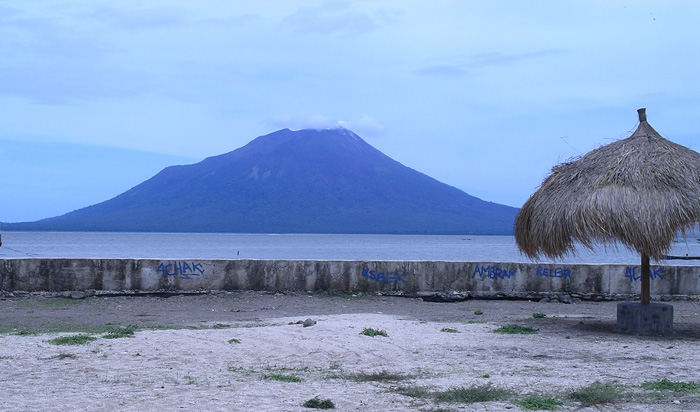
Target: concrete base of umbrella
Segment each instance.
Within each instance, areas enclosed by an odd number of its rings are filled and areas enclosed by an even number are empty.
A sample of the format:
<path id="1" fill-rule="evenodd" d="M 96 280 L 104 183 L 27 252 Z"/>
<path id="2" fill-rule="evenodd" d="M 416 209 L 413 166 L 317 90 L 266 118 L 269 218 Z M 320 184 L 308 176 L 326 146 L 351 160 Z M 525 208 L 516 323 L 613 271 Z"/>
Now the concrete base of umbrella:
<path id="1" fill-rule="evenodd" d="M 617 309 L 617 331 L 639 335 L 670 335 L 673 331 L 673 306 L 668 304 L 652 303 L 623 302 L 618 304 Z"/>

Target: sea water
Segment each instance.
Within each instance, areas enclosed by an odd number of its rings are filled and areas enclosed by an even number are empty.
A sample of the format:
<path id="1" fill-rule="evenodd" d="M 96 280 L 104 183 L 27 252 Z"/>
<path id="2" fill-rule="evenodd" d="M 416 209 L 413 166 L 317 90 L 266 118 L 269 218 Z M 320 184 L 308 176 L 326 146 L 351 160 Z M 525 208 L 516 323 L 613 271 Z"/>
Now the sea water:
<path id="1" fill-rule="evenodd" d="M 3 232 L 0 258 L 36 257 L 43 258 L 61 257 L 90 258 L 220 259 L 291 259 L 314 260 L 388 260 L 510 262 L 533 262 L 520 253 L 513 236 L 394 235 L 338 234 L 220 234 L 198 233 L 116 233 L 94 232 Z M 620 246 L 600 246 L 590 250 L 584 247 L 577 248 L 576 255 L 571 255 L 555 261 L 559 263 L 594 263 L 639 264 L 641 256 Z M 693 238 L 674 243 L 671 251 L 672 255 L 700 256 L 700 243 Z M 698 260 L 683 261 L 673 260 L 659 263 L 678 265 L 700 265 Z M 546 263 L 554 260 L 542 258 L 536 261 Z"/>

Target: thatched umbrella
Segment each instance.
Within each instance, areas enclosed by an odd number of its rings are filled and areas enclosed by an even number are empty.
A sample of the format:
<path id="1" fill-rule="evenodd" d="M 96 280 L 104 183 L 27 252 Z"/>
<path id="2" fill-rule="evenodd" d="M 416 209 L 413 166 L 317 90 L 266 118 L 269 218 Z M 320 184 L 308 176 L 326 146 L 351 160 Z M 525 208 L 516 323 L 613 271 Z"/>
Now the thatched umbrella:
<path id="1" fill-rule="evenodd" d="M 526 202 L 518 213 L 514 228 L 517 244 L 521 251 L 532 258 L 544 255 L 555 258 L 574 251 L 577 242 L 591 249 L 595 243 L 613 243 L 618 240 L 624 246 L 641 254 L 641 302 L 650 303 L 649 278 L 649 258 L 659 260 L 668 253 L 678 231 L 687 231 L 700 221 L 700 153 L 666 140 L 647 123 L 645 109 L 638 109 L 639 125 L 629 137 L 595 149 L 575 160 L 555 166 L 539 188 Z"/>

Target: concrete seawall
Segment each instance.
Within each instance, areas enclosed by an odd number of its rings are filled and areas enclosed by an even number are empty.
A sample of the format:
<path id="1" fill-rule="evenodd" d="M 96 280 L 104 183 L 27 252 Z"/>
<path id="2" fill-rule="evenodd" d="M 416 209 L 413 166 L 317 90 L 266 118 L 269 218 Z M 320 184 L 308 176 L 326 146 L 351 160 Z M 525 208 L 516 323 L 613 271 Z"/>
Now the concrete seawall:
<path id="1" fill-rule="evenodd" d="M 518 263 L 431 261 L 353 261 L 297 260 L 206 260 L 200 259 L 178 260 L 139 259 L 9 258 L 0 260 L 0 290 L 7 292 L 116 291 L 133 291 L 140 292 L 232 290 L 301 291 L 351 291 L 416 293 L 421 292 L 469 292 L 476 295 L 492 295 L 523 296 L 541 293 L 574 293 L 584 295 L 621 295 L 638 294 L 640 289 L 639 266 L 621 265 L 582 265 Z M 700 266 L 665 266 L 652 266 L 651 294 L 658 296 L 700 296 Z"/>

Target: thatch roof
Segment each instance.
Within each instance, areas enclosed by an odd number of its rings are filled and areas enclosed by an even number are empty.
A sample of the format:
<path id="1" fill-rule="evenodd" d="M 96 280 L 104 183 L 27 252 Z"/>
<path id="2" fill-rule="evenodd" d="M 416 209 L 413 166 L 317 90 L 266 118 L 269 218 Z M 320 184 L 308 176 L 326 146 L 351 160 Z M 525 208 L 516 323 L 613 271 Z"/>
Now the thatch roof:
<path id="1" fill-rule="evenodd" d="M 574 251 L 576 241 L 591 249 L 596 242 L 611 243 L 617 240 L 624 246 L 657 260 L 666 255 L 679 230 L 687 230 L 700 221 L 700 153 L 666 140 L 647 123 L 645 109 L 639 109 L 640 123 L 631 136 L 593 150 L 575 160 L 555 166 L 539 188 L 525 203 L 517 216 L 514 229 L 517 243 L 522 252 L 532 258 L 544 255 L 555 258 Z"/>

